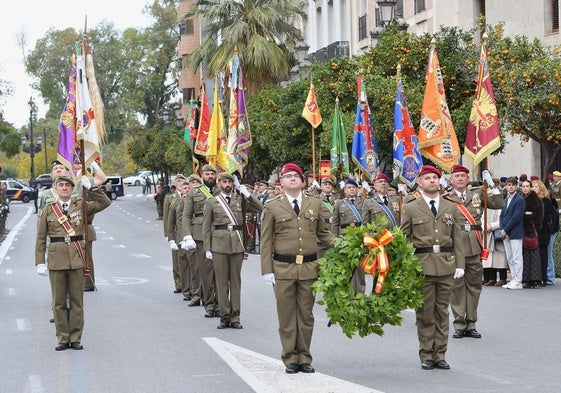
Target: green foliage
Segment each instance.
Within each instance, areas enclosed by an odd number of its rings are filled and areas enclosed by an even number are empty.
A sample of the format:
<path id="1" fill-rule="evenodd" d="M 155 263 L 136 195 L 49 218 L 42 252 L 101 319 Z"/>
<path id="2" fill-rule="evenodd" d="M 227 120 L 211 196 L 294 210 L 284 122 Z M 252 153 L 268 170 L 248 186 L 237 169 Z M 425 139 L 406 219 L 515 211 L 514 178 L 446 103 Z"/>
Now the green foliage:
<path id="1" fill-rule="evenodd" d="M 319 278 L 313 285 L 315 294 L 323 293 L 323 297 L 317 304 L 326 305 L 326 312 L 332 324 L 338 323 L 346 336 L 350 338 L 356 334 L 363 337 L 373 333 L 381 336 L 384 334 L 383 327 L 387 324 L 400 327 L 402 321 L 401 312 L 409 308 L 416 308 L 422 306 L 423 300 L 421 289 L 423 281 L 422 267 L 418 259 L 414 254 L 414 248 L 406 239 L 400 229 L 396 227 L 391 230 L 395 237 L 385 248 L 388 255 L 390 267 L 380 294 L 355 294 L 351 285 L 351 279 L 354 269 L 359 268 L 370 249 L 363 244 L 363 235 L 369 232 L 377 240 L 385 227 L 386 222 L 384 217 L 379 217 L 377 221 L 357 228 L 348 227 L 343 235 L 337 237 L 333 248 L 329 249 L 319 261 Z"/>

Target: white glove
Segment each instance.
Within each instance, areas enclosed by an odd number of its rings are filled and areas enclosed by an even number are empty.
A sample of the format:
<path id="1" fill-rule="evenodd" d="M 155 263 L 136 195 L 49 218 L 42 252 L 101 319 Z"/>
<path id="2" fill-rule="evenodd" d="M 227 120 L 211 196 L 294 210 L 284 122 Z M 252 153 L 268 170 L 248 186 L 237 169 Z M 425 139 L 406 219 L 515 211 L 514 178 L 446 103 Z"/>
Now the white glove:
<path id="1" fill-rule="evenodd" d="M 446 189 L 448 187 L 448 183 L 447 179 L 443 176 L 441 176 L 439 182 L 442 187 L 442 188 Z"/>
<path id="2" fill-rule="evenodd" d="M 246 187 L 247 186 L 241 185 L 238 188 L 238 192 L 239 190 L 240 194 L 247 198 L 251 197 L 250 196 L 250 194 Z"/>
<path id="3" fill-rule="evenodd" d="M 183 242 L 183 244 L 182 248 L 186 249 L 191 250 L 196 248 L 196 244 L 191 235 L 186 235 L 183 239 L 182 244 Z"/>
<path id="4" fill-rule="evenodd" d="M 169 242 L 170 248 L 172 251 L 176 251 L 178 250 L 178 246 L 174 240 L 170 240 Z"/>
<path id="5" fill-rule="evenodd" d="M 502 193 L 496 188 L 492 188 L 491 191 L 493 195 L 498 195 Z"/>
<path id="6" fill-rule="evenodd" d="M 397 188 L 398 188 L 398 192 L 402 194 L 406 194 L 407 192 L 407 188 L 406 184 L 402 183 L 398 183 Z"/>
<path id="7" fill-rule="evenodd" d="M 89 179 L 86 175 L 82 175 L 81 179 L 80 177 L 80 182 L 82 186 L 86 188 L 87 190 L 91 189 L 92 185 L 90 180 Z"/>
<path id="8" fill-rule="evenodd" d="M 339 183 L 339 187 L 340 189 L 344 189 L 345 185 L 345 183 L 342 179 Z"/>
<path id="9" fill-rule="evenodd" d="M 364 190 L 368 193 L 372 192 L 371 191 L 371 188 L 367 181 L 365 179 L 361 184 Z"/>
<path id="10" fill-rule="evenodd" d="M 38 275 L 43 276 L 47 276 L 47 265 L 43 263 L 44 264 L 40 264 L 36 265 L 36 270 L 38 274 Z"/>
<path id="11" fill-rule="evenodd" d="M 90 165 L 91 172 L 94 173 L 96 171 L 97 171 L 101 169 L 99 165 L 98 165 L 96 161 L 93 161 Z"/>
<path id="12" fill-rule="evenodd" d="M 320 185 L 317 181 L 317 180 L 314 179 L 312 183 L 312 186 L 319 190 L 320 189 L 321 189 Z"/>
<path id="13" fill-rule="evenodd" d="M 233 183 L 236 190 L 239 190 L 241 185 L 240 184 L 239 180 L 238 179 L 237 175 L 233 175 L 234 179 Z"/>
<path id="14" fill-rule="evenodd" d="M 265 273 L 267 274 L 263 274 L 262 277 L 267 283 L 275 284 L 275 278 L 274 273 Z"/>
<path id="15" fill-rule="evenodd" d="M 482 173 L 482 178 L 488 185 L 488 186 L 492 188 L 496 186 L 495 185 L 492 179 L 490 172 L 487 170 L 483 170 Z"/>
<path id="16" fill-rule="evenodd" d="M 213 258 L 212 252 L 209 250 L 205 252 L 205 255 L 206 259 L 212 260 Z"/>
<path id="17" fill-rule="evenodd" d="M 460 268 L 456 268 L 455 272 L 453 277 L 454 279 L 461 278 L 464 276 L 464 269 Z"/>

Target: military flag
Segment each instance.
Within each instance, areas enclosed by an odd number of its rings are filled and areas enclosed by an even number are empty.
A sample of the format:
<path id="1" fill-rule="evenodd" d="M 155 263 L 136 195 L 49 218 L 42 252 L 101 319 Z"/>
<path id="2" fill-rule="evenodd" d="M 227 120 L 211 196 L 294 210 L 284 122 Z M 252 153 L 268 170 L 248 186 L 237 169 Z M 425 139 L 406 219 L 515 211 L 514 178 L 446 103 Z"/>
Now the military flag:
<path id="1" fill-rule="evenodd" d="M 400 77 L 398 77 L 396 98 L 394 109 L 394 134 L 393 143 L 394 179 L 399 179 L 411 188 L 414 184 L 418 173 L 423 164 L 422 156 L 419 151 L 418 146 L 418 139 L 409 113 L 403 85 Z"/>
<path id="2" fill-rule="evenodd" d="M 59 138 L 57 152 L 57 159 L 68 168 L 72 168 L 75 161 L 79 163 L 80 157 L 79 145 L 76 142 L 76 96 L 77 56 L 74 52 L 72 56 L 70 72 L 67 87 L 67 93 L 66 102 L 58 123 L 59 131 Z"/>
<path id="3" fill-rule="evenodd" d="M 199 92 L 199 100 L 201 107 L 199 110 L 199 117 L 196 141 L 194 150 L 196 154 L 199 154 L 206 157 L 209 148 L 208 143 L 209 132 L 211 117 L 205 85 L 204 81 L 201 81 L 201 84 Z"/>
<path id="4" fill-rule="evenodd" d="M 426 83 L 424 96 L 421 113 L 421 118 L 418 138 L 420 151 L 422 155 L 440 167 L 446 172 L 450 172 L 452 166 L 459 161 L 460 155 L 460 149 L 447 103 L 445 93 L 443 80 L 436 49 L 433 41 L 430 51 L 428 64 L 426 72 Z"/>
<path id="5" fill-rule="evenodd" d="M 310 83 L 310 87 L 306 101 L 302 112 L 302 116 L 311 124 L 313 128 L 317 128 L 322 122 L 322 118 L 318 104 L 316 99 L 315 90 L 313 83 Z"/>
<path id="6" fill-rule="evenodd" d="M 230 99 L 229 122 L 227 148 L 228 158 L 230 162 L 230 173 L 237 171 L 243 177 L 243 170 L 248 162 L 248 150 L 252 143 L 252 138 L 246 108 L 244 92 L 244 82 L 241 61 L 238 53 L 236 51 L 229 63 L 229 77 Z"/>
<path id="7" fill-rule="evenodd" d="M 473 166 L 475 167 L 488 156 L 500 147 L 500 134 L 497 111 L 495 101 L 492 84 L 489 72 L 487 59 L 488 55 L 486 41 L 485 43 L 486 35 L 484 35 L 484 39 L 481 45 L 478 76 L 475 95 L 469 120 L 466 136 L 466 143 L 464 152 L 467 158 L 473 162 Z"/>
<path id="8" fill-rule="evenodd" d="M 357 78 L 358 96 L 352 146 L 352 157 L 353 161 L 358 167 L 363 174 L 367 175 L 367 179 L 371 179 L 378 169 L 379 163 L 377 148 L 373 130 L 372 118 L 365 90 L 365 84 L 360 74 Z"/>
<path id="9" fill-rule="evenodd" d="M 222 103 L 219 99 L 219 78 L 216 76 L 214 87 L 213 110 L 212 112 L 208 134 L 208 148 L 206 156 L 208 161 L 211 165 L 216 166 L 219 172 L 230 172 L 231 168 L 231 164 L 229 162 L 227 152 L 227 136 L 224 124 L 224 116 L 222 110 Z"/>
<path id="10" fill-rule="evenodd" d="M 198 115 L 198 111 L 197 104 L 194 98 L 192 98 L 189 103 L 188 117 L 185 125 L 184 134 L 184 139 L 187 143 L 190 149 L 193 149 L 197 138 Z"/>
<path id="11" fill-rule="evenodd" d="M 342 178 L 348 176 L 350 172 L 349 167 L 349 159 L 344 126 L 341 114 L 339 108 L 339 101 L 338 97 L 336 99 L 332 127 L 332 136 L 330 160 L 330 174 L 338 175 Z"/>

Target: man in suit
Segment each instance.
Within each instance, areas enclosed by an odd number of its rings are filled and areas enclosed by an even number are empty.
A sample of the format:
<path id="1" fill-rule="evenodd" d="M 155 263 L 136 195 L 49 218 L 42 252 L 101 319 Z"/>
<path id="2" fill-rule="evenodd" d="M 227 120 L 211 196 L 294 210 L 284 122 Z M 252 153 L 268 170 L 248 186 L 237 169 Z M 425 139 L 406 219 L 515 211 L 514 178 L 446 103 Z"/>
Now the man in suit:
<path id="1" fill-rule="evenodd" d="M 58 176 L 55 182 L 55 190 L 58 197 L 56 201 L 50 203 L 42 210 L 38 219 L 35 252 L 35 263 L 38 274 L 44 276 L 49 275 L 52 295 L 52 304 L 58 343 L 54 350 L 59 351 L 69 348 L 77 350 L 83 349 L 81 339 L 84 322 L 83 302 L 84 280 L 84 231 L 85 227 L 83 213 L 85 207 L 88 216 L 92 215 L 103 210 L 109 206 L 111 202 L 101 188 L 93 188 L 89 179 L 84 175 L 80 180 L 81 185 L 89 190 L 87 202 L 80 198 L 72 198 L 72 193 L 74 189 L 74 182 L 69 176 Z M 48 271 L 45 261 L 45 253 L 47 246 L 47 238 L 50 242 L 49 250 Z M 67 315 L 67 295 L 70 303 L 70 316 Z"/>
<path id="2" fill-rule="evenodd" d="M 505 205 L 501 211 L 499 227 L 500 233 L 503 238 L 507 259 L 511 273 L 511 281 L 507 284 L 503 285 L 503 288 L 514 290 L 522 289 L 523 250 L 522 245 L 524 234 L 525 199 L 517 192 L 518 184 L 517 177 L 509 177 L 506 184 L 507 190 L 507 196 L 505 199 Z"/>
<path id="3" fill-rule="evenodd" d="M 449 323 L 449 306 L 454 280 L 463 277 L 465 263 L 462 245 L 463 241 L 460 224 L 463 220 L 463 216 L 454 203 L 441 197 L 439 192 L 441 172 L 433 166 L 425 165 L 420 168 L 417 182 L 420 195 L 404 205 L 401 224 L 402 231 L 415 248 L 415 253 L 423 266 L 424 281 L 422 291 L 424 299 L 423 305 L 416 310 L 416 321 L 419 344 L 419 353 L 422 370 L 431 370 L 435 368 L 446 370 L 451 368 L 445 359 L 448 341 Z"/>
<path id="4" fill-rule="evenodd" d="M 216 186 L 216 170 L 213 166 L 206 164 L 201 168 L 201 178 L 203 182 L 200 186 L 191 188 L 185 200 L 184 205 L 182 222 L 184 235 L 182 247 L 188 250 L 195 250 L 195 255 L 199 271 L 201 294 L 201 300 L 193 300 L 188 304 L 189 308 L 204 305 L 206 318 L 218 317 L 220 316 L 215 289 L 215 278 L 212 260 L 205 257 L 205 250 L 203 244 L 203 214 L 205 201 L 213 196 Z"/>
<path id="5" fill-rule="evenodd" d="M 454 338 L 470 337 L 475 338 L 481 338 L 481 334 L 476 330 L 477 310 L 482 287 L 483 267 L 481 259 L 483 244 L 482 218 L 484 210 L 483 201 L 485 197 L 482 187 L 468 189 L 469 179 L 469 169 L 456 163 L 452 168 L 450 178 L 450 183 L 453 189 L 446 197 L 454 203 L 462 205 L 466 208 L 463 212 L 464 218 L 462 246 L 465 258 L 465 273 L 463 277 L 454 281 L 454 287 L 451 300 L 451 307 L 454 317 Z M 504 205 L 503 197 L 498 189 L 496 189 L 490 173 L 485 170 L 482 174 L 484 179 L 492 190 L 492 195 L 488 199 L 487 208 L 492 209 L 501 209 Z"/>
<path id="6" fill-rule="evenodd" d="M 305 179 L 301 167 L 289 162 L 281 168 L 281 183 L 285 193 L 265 204 L 262 225 L 261 258 L 261 270 L 265 281 L 272 283 L 276 299 L 279 330 L 282 347 L 282 360 L 286 367 L 285 371 L 290 374 L 299 372 L 314 373 L 310 348 L 314 322 L 313 309 L 315 298 L 312 289 L 312 283 L 318 279 L 318 248 L 316 239 L 320 240 L 325 247 L 332 247 L 333 237 L 326 222 L 320 217 L 321 201 L 302 192 Z"/>
<path id="7" fill-rule="evenodd" d="M 203 219 L 203 244 L 206 258 L 212 261 L 215 277 L 215 282 L 221 321 L 217 328 L 222 329 L 230 327 L 236 329 L 244 328 L 240 322 L 240 308 L 241 272 L 245 249 L 243 239 L 243 228 L 244 212 L 242 208 L 242 199 L 246 197 L 247 203 L 245 208 L 248 212 L 259 213 L 262 209 L 262 204 L 255 196 L 251 195 L 245 186 L 240 185 L 236 178 L 230 174 L 223 172 L 218 175 L 219 194 L 205 201 Z M 237 195 L 233 190 L 234 185 L 241 195 Z"/>

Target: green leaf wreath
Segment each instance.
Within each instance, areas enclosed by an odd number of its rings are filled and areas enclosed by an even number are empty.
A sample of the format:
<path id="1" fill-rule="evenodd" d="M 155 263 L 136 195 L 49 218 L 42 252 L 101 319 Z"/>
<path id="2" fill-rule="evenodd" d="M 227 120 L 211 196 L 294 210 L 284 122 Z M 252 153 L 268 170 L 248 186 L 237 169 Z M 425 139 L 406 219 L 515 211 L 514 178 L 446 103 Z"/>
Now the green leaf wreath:
<path id="1" fill-rule="evenodd" d="M 355 268 L 359 268 L 370 249 L 363 244 L 363 235 L 367 232 L 377 240 L 385 228 L 386 217 L 378 217 L 377 221 L 360 227 L 347 227 L 346 232 L 335 239 L 333 248 L 327 250 L 319 261 L 319 278 L 313 285 L 315 295 L 323 292 L 323 297 L 316 302 L 321 305 L 326 305 L 326 312 L 330 320 L 330 324 L 339 324 L 343 331 L 349 338 L 358 333 L 361 338 L 373 333 L 383 336 L 383 326 L 387 324 L 400 326 L 403 318 L 399 315 L 403 310 L 420 307 L 424 302 L 421 290 L 423 281 L 422 267 L 418 259 L 414 254 L 414 248 L 406 239 L 402 231 L 397 226 L 390 230 L 395 237 L 385 248 L 389 261 L 389 270 L 385 279 L 381 293 L 377 294 L 367 288 L 367 294 L 355 294 L 351 284 L 351 278 Z"/>

